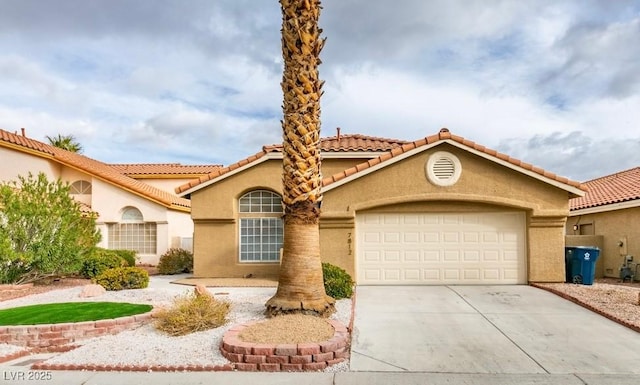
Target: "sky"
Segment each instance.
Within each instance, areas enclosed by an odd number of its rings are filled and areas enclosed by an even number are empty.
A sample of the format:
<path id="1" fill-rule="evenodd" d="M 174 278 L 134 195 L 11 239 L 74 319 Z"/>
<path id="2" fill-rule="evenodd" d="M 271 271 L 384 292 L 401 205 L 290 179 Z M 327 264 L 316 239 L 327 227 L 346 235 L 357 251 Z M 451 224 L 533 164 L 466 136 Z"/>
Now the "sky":
<path id="1" fill-rule="evenodd" d="M 321 106 L 322 136 L 334 136 L 338 126 L 343 133 L 409 140 L 421 139 L 447 127 L 452 133 L 576 181 L 585 181 L 640 165 L 640 0 L 324 0 L 319 22 L 327 41 L 321 55 L 320 76 L 325 82 Z M 281 142 L 282 93 L 280 86 L 283 63 L 280 44 L 281 8 L 276 0 L 0 0 L 0 128 L 14 133 L 25 127 L 27 136 L 46 143 L 46 136 L 73 135 L 83 148 L 83 155 L 108 163 L 232 164 L 261 150 L 262 146 Z"/>

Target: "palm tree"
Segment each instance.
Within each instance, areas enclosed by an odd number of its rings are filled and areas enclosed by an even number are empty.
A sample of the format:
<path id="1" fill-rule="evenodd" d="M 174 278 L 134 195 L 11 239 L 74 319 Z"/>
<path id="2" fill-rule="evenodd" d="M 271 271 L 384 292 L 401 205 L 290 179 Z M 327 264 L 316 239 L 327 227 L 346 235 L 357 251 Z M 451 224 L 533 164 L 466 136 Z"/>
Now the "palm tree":
<path id="1" fill-rule="evenodd" d="M 319 79 L 318 68 L 320 62 L 319 55 L 325 41 L 319 38 L 321 31 L 318 27 L 320 0 L 280 0 L 282 15 L 282 47 L 284 63 L 284 71 L 281 86 L 284 94 L 283 111 L 283 178 L 284 232 L 283 251 L 277 293 L 266 302 L 267 315 L 301 313 L 325 316 L 334 311 L 334 299 L 325 294 L 320 255 L 319 230 L 320 204 L 322 198 L 320 164 L 320 100 L 322 83 Z"/>
<path id="2" fill-rule="evenodd" d="M 82 146 L 77 142 L 76 138 L 72 135 L 63 135 L 59 134 L 55 137 L 46 136 L 46 138 L 49 142 L 50 145 L 69 151 L 77 153 L 82 153 Z"/>

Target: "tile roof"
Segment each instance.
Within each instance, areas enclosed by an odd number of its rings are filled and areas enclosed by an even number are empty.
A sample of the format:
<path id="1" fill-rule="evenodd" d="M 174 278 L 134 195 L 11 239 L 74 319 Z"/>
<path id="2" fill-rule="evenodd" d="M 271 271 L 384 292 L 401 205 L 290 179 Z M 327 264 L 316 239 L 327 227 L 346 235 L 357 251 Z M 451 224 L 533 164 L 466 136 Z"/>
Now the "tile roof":
<path id="1" fill-rule="evenodd" d="M 570 210 L 576 210 L 595 207 L 624 202 L 640 199 L 640 167 L 636 167 L 631 169 L 623 171 L 610 175 L 591 180 L 583 183 L 587 189 L 586 195 L 578 198 L 574 198 L 570 200 Z"/>
<path id="2" fill-rule="evenodd" d="M 424 146 L 441 141 L 449 140 L 490 156 L 509 163 L 522 169 L 530 171 L 541 176 L 576 188 L 585 191 L 584 186 L 580 183 L 544 170 L 540 168 L 513 158 L 507 155 L 485 147 L 474 142 L 453 134 L 448 129 L 443 128 L 438 133 L 410 143 L 405 144 L 375 158 L 323 179 L 323 186 L 325 187 L 375 166 L 386 162 L 401 155 Z"/>
<path id="3" fill-rule="evenodd" d="M 543 169 L 521 161 L 456 135 L 451 134 L 448 129 L 442 128 L 438 134 L 432 135 L 416 141 L 409 142 L 393 139 L 376 138 L 359 135 L 339 135 L 321 139 L 322 146 L 324 151 L 360 151 L 369 151 L 384 152 L 382 155 L 323 179 L 323 186 L 325 187 L 390 160 L 417 148 L 441 141 L 448 140 L 506 162 L 544 178 L 584 191 L 585 187 L 580 183 L 544 170 Z M 176 193 L 183 193 L 198 186 L 245 166 L 258 160 L 270 153 L 281 153 L 282 145 L 263 146 L 263 151 L 249 157 L 229 166 L 217 170 L 212 173 L 189 182 L 176 188 Z M 346 146 L 342 150 L 340 146 Z"/>
<path id="4" fill-rule="evenodd" d="M 328 152 L 385 152 L 409 142 L 403 140 L 375 137 L 368 136 L 357 134 L 348 134 L 342 135 L 338 134 L 336 136 L 321 138 L 320 143 L 321 151 Z M 273 144 L 275 145 L 265 146 L 265 148 L 273 149 L 275 151 L 282 151 L 282 144 Z"/>
<path id="5" fill-rule="evenodd" d="M 374 137 L 357 134 L 339 135 L 320 139 L 321 151 L 330 152 L 385 152 L 409 142 L 400 140 Z M 176 188 L 175 191 L 179 194 L 245 166 L 252 163 L 270 153 L 282 153 L 282 144 L 264 145 L 262 151 L 248 157 L 238 162 L 225 167 L 221 167 L 208 174 L 195 179 Z"/>
<path id="6" fill-rule="evenodd" d="M 223 166 L 219 165 L 183 165 L 179 163 L 162 163 L 158 164 L 107 164 L 126 176 L 146 176 L 150 177 L 155 176 L 161 177 L 159 176 L 195 177 L 208 174 Z"/>
<path id="7" fill-rule="evenodd" d="M 117 171 L 117 170 L 106 164 L 79 154 L 68 151 L 16 134 L 11 133 L 0 129 L 0 146 L 11 147 L 23 151 L 30 152 L 38 156 L 45 157 L 67 166 L 84 172 L 105 181 L 122 189 L 127 190 L 135 194 L 160 204 L 168 208 L 181 211 L 190 211 L 190 201 L 124 175 Z"/>

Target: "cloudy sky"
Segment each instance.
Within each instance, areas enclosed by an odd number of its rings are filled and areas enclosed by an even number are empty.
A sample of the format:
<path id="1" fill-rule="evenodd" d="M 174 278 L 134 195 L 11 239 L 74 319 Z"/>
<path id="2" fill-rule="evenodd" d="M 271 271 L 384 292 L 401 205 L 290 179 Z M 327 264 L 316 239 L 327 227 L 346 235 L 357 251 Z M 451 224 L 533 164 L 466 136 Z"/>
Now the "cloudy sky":
<path id="1" fill-rule="evenodd" d="M 324 0 L 320 23 L 327 40 L 320 69 L 325 84 L 322 105 L 322 136 L 335 135 L 336 126 L 344 132 L 410 140 L 432 135 L 444 126 L 459 135 L 580 182 L 640 165 L 640 1 L 630 0 Z M 0 0 L 0 128 L 14 132 L 24 127 L 29 137 L 46 142 L 46 136 L 73 135 L 83 146 L 85 155 L 109 163 L 178 162 L 186 164 L 230 164 L 259 151 L 262 145 L 280 142 L 281 92 L 280 8 L 277 0 Z"/>

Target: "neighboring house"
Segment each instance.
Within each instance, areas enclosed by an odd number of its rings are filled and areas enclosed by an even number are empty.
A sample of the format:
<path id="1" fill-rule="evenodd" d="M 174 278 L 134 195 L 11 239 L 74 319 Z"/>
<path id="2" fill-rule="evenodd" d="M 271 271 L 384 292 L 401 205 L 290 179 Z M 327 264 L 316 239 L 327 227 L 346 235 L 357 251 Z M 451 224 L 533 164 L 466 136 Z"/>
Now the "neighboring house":
<path id="1" fill-rule="evenodd" d="M 222 167 L 221 165 L 184 165 L 177 163 L 167 163 L 165 164 L 107 164 L 113 168 L 127 176 L 173 194 L 175 194 L 175 188 L 189 181 L 211 173 Z"/>
<path id="2" fill-rule="evenodd" d="M 193 226 L 190 216 L 190 201 L 162 189 L 124 175 L 122 171 L 117 168 L 79 154 L 71 152 L 28 138 L 22 130 L 22 135 L 0 130 L 0 156 L 3 166 L 0 170 L 0 181 L 16 180 L 19 175 L 25 176 L 29 173 L 36 175 L 42 171 L 49 180 L 61 180 L 69 183 L 72 196 L 83 205 L 84 212 L 90 210 L 98 214 L 97 224 L 102 236 L 99 246 L 111 249 L 128 249 L 137 251 L 141 263 L 157 263 L 160 256 L 170 247 L 191 246 Z M 184 179 L 177 177 L 177 183 Z"/>
<path id="3" fill-rule="evenodd" d="M 619 277 L 619 270 L 627 255 L 634 255 L 634 262 L 640 262 L 640 166 L 632 169 L 584 182 L 587 192 L 585 196 L 572 199 L 570 203 L 570 212 L 566 228 L 567 244 L 587 246 L 596 246 L 601 249 L 596 271 L 596 276 Z"/>
<path id="4" fill-rule="evenodd" d="M 584 195 L 582 184 L 558 176 L 450 133 L 443 128 L 439 133 L 414 142 L 408 142 L 355 135 L 339 135 L 322 139 L 323 196 L 320 229 L 322 260 L 344 267 L 359 284 L 520 284 L 530 282 L 564 282 L 564 232 L 570 198 Z M 261 152 L 177 188 L 176 193 L 191 198 L 194 227 L 194 275 L 204 277 L 277 276 L 282 238 L 281 174 L 282 170 L 281 146 L 265 146 Z"/>

